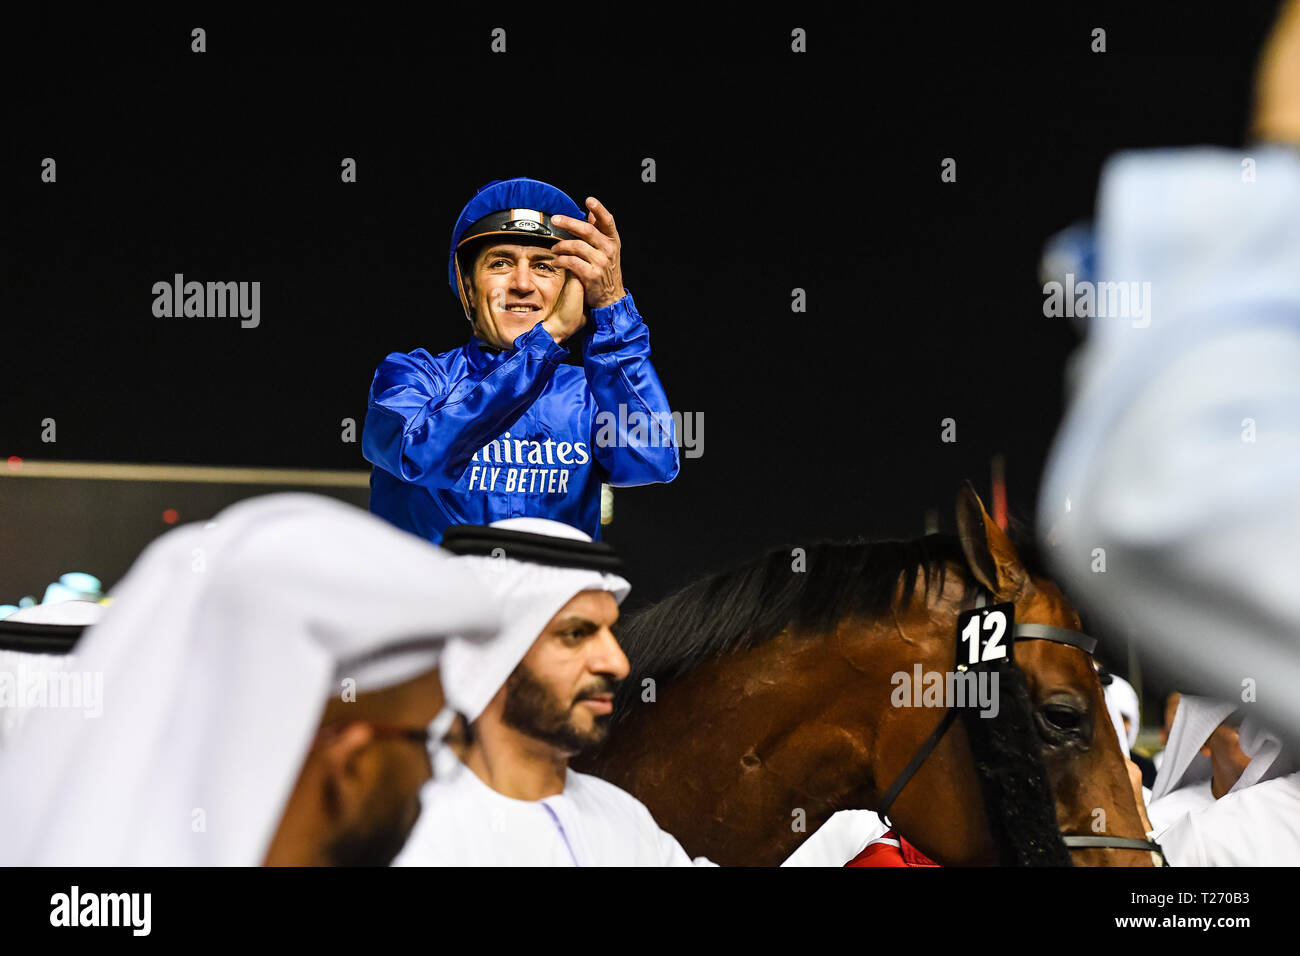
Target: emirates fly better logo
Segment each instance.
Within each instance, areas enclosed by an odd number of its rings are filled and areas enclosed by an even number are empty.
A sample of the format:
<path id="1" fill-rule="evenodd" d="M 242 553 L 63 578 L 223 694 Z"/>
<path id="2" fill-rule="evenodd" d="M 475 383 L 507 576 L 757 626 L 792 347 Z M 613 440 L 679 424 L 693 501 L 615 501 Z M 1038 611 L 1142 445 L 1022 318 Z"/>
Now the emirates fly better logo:
<path id="1" fill-rule="evenodd" d="M 677 445 L 688 460 L 703 456 L 704 429 L 703 413 L 656 413 L 629 409 L 621 403 L 616 411 L 602 410 L 594 416 L 594 442 L 520 438 L 508 432 L 485 445 L 471 457 L 471 467 L 464 472 L 468 491 L 540 494 L 565 494 L 569 492 L 572 470 L 588 465 L 592 460 L 591 444 L 600 449 L 613 447 L 654 448 Z"/>

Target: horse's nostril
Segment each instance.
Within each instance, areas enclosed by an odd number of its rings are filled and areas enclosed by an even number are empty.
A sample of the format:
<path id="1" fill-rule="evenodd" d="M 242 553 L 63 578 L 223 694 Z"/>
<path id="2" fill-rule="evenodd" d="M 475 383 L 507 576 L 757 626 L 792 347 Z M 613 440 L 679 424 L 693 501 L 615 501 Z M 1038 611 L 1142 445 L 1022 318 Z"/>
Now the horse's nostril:
<path id="1" fill-rule="evenodd" d="M 742 765 L 751 769 L 761 765 L 761 760 L 757 754 L 751 750 L 742 756 L 741 761 Z"/>

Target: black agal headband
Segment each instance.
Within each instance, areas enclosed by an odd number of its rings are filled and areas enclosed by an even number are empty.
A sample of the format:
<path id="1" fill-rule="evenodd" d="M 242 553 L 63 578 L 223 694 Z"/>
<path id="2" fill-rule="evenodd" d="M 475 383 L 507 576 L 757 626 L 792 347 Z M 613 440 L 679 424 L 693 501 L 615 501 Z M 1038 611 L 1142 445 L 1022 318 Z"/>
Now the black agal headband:
<path id="1" fill-rule="evenodd" d="M 57 624 L 3 620 L 0 624 L 0 651 L 14 651 L 22 653 L 48 655 L 63 655 L 71 653 L 84 631 L 89 628 L 90 624 Z"/>
<path id="2" fill-rule="evenodd" d="M 591 542 L 507 529 L 476 525 L 452 525 L 445 530 L 440 547 L 457 555 L 474 555 L 504 558 L 560 567 L 622 574 L 623 563 L 611 546 L 603 542 Z"/>

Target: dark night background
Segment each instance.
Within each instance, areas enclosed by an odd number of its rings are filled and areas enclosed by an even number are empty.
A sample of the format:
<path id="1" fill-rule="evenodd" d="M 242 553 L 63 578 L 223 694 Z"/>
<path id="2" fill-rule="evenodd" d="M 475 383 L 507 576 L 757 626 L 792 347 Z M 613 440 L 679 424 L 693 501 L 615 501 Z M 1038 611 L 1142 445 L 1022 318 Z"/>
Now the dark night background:
<path id="1" fill-rule="evenodd" d="M 954 17 L 939 8 L 808 17 L 800 5 L 757 18 L 678 19 L 651 6 L 616 15 L 542 9 L 427 22 L 317 16 L 291 21 L 171 13 L 143 22 L 50 21 L 6 30 L 0 309 L 3 324 L 0 456 L 40 460 L 368 469 L 359 445 L 340 441 L 341 418 L 363 419 L 373 369 L 390 350 L 440 352 L 464 343 L 467 328 L 446 281 L 447 240 L 459 209 L 488 180 L 526 174 L 607 203 L 623 234 L 625 279 L 650 327 L 655 364 L 674 409 L 704 413 L 704 451 L 669 485 L 617 491 L 609 538 L 628 558 L 635 604 L 771 546 L 831 537 L 920 535 L 927 507 L 951 530 L 955 489 L 968 476 L 988 501 L 990 455 L 1005 454 L 1012 510 L 1032 516 L 1040 471 L 1063 408 L 1063 364 L 1079 340 L 1067 320 L 1043 318 L 1037 259 L 1044 237 L 1090 214 L 1102 161 L 1117 149 L 1196 144 L 1242 145 L 1254 59 L 1275 7 L 1268 2 L 1199 13 L 1182 5 L 1027 11 Z M 158 503 L 115 482 L 109 505 L 88 506 L 70 481 L 42 497 L 14 478 L 0 485 L 0 604 L 76 567 L 115 581 L 116 551 L 164 532 Z M 236 319 L 153 318 L 151 285 L 178 272 L 196 280 L 262 281 L 261 327 L 245 330 Z M 73 519 L 98 553 L 58 554 Z M 491 27 L 507 28 L 508 54 L 489 53 Z M 208 53 L 189 53 L 191 27 L 207 28 Z M 788 51 L 794 26 L 808 30 L 808 54 Z M 1088 52 L 1092 27 L 1106 28 L 1108 53 Z M 357 159 L 358 183 L 340 183 L 341 158 Z M 39 181 L 44 156 L 58 160 L 58 184 Z M 790 313 L 791 288 L 807 290 L 807 313 Z M 940 442 L 942 418 L 957 419 L 957 444 Z M 57 445 L 39 440 L 44 417 L 57 419 Z M 957 159 L 957 183 L 940 182 L 941 159 Z M 655 158 L 658 182 L 641 182 L 642 158 Z"/>

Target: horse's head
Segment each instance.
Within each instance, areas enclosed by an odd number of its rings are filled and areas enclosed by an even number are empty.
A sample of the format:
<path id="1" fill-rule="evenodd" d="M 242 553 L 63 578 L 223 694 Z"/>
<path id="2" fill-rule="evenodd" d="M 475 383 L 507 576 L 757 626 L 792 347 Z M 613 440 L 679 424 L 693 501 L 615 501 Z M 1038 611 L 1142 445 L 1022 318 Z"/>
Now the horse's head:
<path id="1" fill-rule="evenodd" d="M 1026 680 L 1036 728 L 1055 799 L 1061 833 L 1069 835 L 1146 838 L 1127 767 L 1105 704 L 1101 684 L 1091 656 L 1079 648 L 1050 640 L 1019 640 L 1014 647 L 1014 658 Z M 1080 618 L 1054 583 L 1028 570 L 1008 536 L 990 517 L 978 497 L 968 485 L 958 496 L 957 517 L 959 536 L 970 574 L 998 601 L 1014 604 L 1016 624 L 1044 624 L 1079 632 Z M 1138 849 L 1075 848 L 1071 855 L 1076 865 L 1151 865 L 1151 853 Z"/>
<path id="2" fill-rule="evenodd" d="M 935 535 L 911 541 L 813 543 L 809 548 L 777 549 L 732 569 L 693 583 L 630 618 L 619 635 L 634 670 L 615 700 L 616 728 L 602 749 L 573 763 L 633 792 L 688 851 L 724 863 L 778 864 L 838 809 L 885 809 L 907 839 L 942 865 L 1087 862 L 1106 853 L 1066 851 L 1059 834 L 1142 836 L 1135 802 L 1089 656 L 1077 648 L 1029 640 L 1015 649 L 1022 669 L 1008 668 L 997 689 L 979 685 L 980 707 L 957 704 L 956 683 L 935 687 L 957 673 L 957 618 L 982 584 L 997 600 L 1014 603 L 1017 621 L 1078 628 L 1079 620 L 1056 588 L 1028 572 L 1010 541 L 971 493 L 960 520 L 963 536 Z M 1011 704 L 998 720 L 983 703 L 989 689 Z M 1132 850 L 1109 856 L 1150 859 Z"/>

